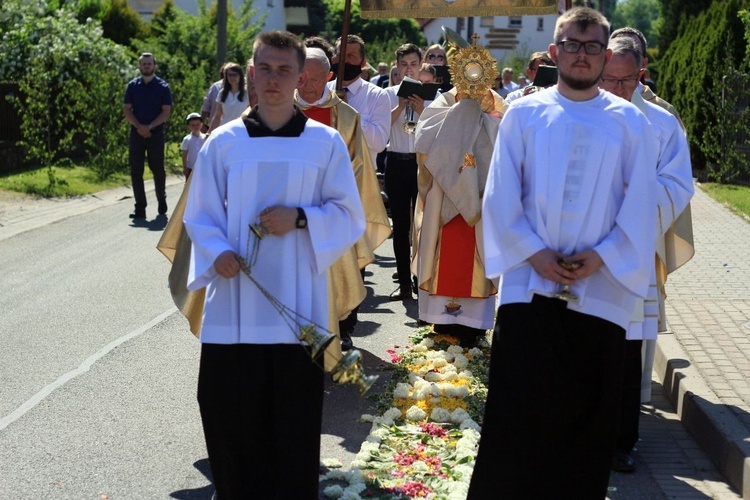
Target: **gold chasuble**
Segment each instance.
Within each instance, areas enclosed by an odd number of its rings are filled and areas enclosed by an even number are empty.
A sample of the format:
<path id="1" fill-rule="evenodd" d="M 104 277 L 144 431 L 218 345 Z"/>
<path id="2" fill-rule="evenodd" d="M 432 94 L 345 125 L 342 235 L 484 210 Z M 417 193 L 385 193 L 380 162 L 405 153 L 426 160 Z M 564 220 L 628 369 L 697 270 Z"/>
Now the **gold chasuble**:
<path id="1" fill-rule="evenodd" d="M 205 296 L 205 288 L 192 292 L 187 289 L 187 281 L 190 263 L 191 251 L 191 241 L 184 228 L 183 219 L 192 177 L 190 177 L 186 184 L 170 219 L 157 245 L 157 249 L 165 255 L 172 265 L 168 280 L 171 295 L 175 304 L 188 320 L 191 331 L 196 337 L 200 337 Z"/>
<path id="2" fill-rule="evenodd" d="M 366 145 L 360 124 L 359 113 L 349 105 L 345 103 L 331 90 L 326 88 L 328 99 L 323 103 L 316 106 L 302 105 L 298 99 L 296 104 L 308 118 L 333 127 L 339 132 L 348 148 L 352 165 L 366 220 L 365 232 L 358 242 L 328 269 L 329 330 L 338 333 L 338 322 L 346 318 L 366 297 L 366 291 L 359 271 L 375 260 L 374 249 L 381 245 L 391 234 L 390 223 L 382 199 L 371 155 Z M 340 342 L 334 342 L 328 347 L 324 360 L 327 370 L 332 369 L 331 360 L 341 358 Z"/>

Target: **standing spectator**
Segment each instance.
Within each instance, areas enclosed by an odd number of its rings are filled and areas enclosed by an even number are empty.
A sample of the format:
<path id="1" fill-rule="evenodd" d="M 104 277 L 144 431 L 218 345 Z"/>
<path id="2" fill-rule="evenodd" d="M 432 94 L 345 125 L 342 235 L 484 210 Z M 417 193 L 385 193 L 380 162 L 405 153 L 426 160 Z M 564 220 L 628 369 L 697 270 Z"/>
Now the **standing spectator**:
<path id="1" fill-rule="evenodd" d="M 188 286 L 192 291 L 206 286 L 206 299 L 200 340 L 202 344 L 198 383 L 198 399 L 212 474 L 219 500 L 250 499 L 317 499 L 324 381 L 323 371 L 316 365 L 288 322 L 257 286 L 240 271 L 239 255 L 252 267 L 252 276 L 270 294 L 305 321 L 326 326 L 328 319 L 327 268 L 358 240 L 366 226 L 346 145 L 336 130 L 308 119 L 294 106 L 295 88 L 304 83 L 305 46 L 293 33 L 272 31 L 259 34 L 253 46 L 254 64 L 251 72 L 258 92 L 258 105 L 247 115 L 216 130 L 203 146 L 193 175 L 183 222 L 193 244 Z M 257 221 L 266 235 L 257 239 L 248 224 Z"/>
<path id="2" fill-rule="evenodd" d="M 403 77 L 400 70 L 395 64 L 392 68 L 391 66 L 388 87 L 396 86 L 400 84 Z"/>
<path id="3" fill-rule="evenodd" d="M 369 81 L 374 84 L 382 88 L 387 88 L 389 80 L 389 75 L 388 73 L 389 69 L 387 63 L 383 62 L 379 62 L 377 68 L 378 74 Z"/>
<path id="4" fill-rule="evenodd" d="M 228 63 L 224 63 L 220 69 L 220 79 L 213 83 L 209 88 L 204 98 L 201 113 L 201 119 L 204 126 L 203 132 L 207 132 L 213 118 L 217 105 L 217 98 L 223 86 L 224 76 L 224 70 Z"/>
<path id="5" fill-rule="evenodd" d="M 424 60 L 427 63 L 438 66 L 447 65 L 446 53 L 444 48 L 439 44 L 433 44 L 425 51 Z"/>
<path id="6" fill-rule="evenodd" d="M 219 126 L 239 117 L 250 104 L 249 96 L 245 82 L 245 74 L 240 65 L 235 63 L 228 63 L 225 68 L 222 88 L 217 98 L 217 106 L 209 130 L 209 134 Z"/>
<path id="7" fill-rule="evenodd" d="M 510 93 L 518 89 L 520 87 L 513 80 L 514 73 L 511 67 L 507 67 L 502 70 L 501 75 L 501 80 L 499 88 L 497 89 L 497 93 L 504 98 Z"/>
<path id="8" fill-rule="evenodd" d="M 609 23 L 598 11 L 588 8 L 572 8 L 558 18 L 549 52 L 559 71 L 557 86 L 524 98 L 510 106 L 501 122 L 483 200 L 482 219 L 487 277 L 501 277 L 500 299 L 492 346 L 489 387 L 481 438 L 468 499 L 522 498 L 605 499 L 619 418 L 626 331 L 637 303 L 647 295 L 655 248 L 657 142 L 649 133 L 649 121 L 634 105 L 597 88 L 610 53 L 607 49 Z M 559 293 L 561 285 L 570 285 L 573 296 Z"/>
<path id="9" fill-rule="evenodd" d="M 141 76 L 130 81 L 127 85 L 124 98 L 124 116 L 131 125 L 129 136 L 129 158 L 131 179 L 135 201 L 135 211 L 129 215 L 133 219 L 145 219 L 147 202 L 143 178 L 146 157 L 147 155 L 149 167 L 153 175 L 158 206 L 158 213 L 163 216 L 168 210 L 166 199 L 166 175 L 164 167 L 165 155 L 165 133 L 164 126 L 170 114 L 172 103 L 172 96 L 168 83 L 154 74 L 157 66 L 153 53 L 143 53 L 139 58 L 139 69 Z"/>
<path id="10" fill-rule="evenodd" d="M 427 63 L 423 63 L 420 68 L 418 75 L 418 80 L 422 83 L 434 83 L 436 75 L 435 67 L 431 64 Z"/>
<path id="11" fill-rule="evenodd" d="M 190 133 L 184 137 L 181 146 L 181 152 L 183 168 L 183 173 L 187 181 L 191 174 L 198 156 L 200 149 L 205 141 L 206 137 L 201 131 L 202 122 L 201 115 L 194 113 L 190 113 L 185 120 Z"/>

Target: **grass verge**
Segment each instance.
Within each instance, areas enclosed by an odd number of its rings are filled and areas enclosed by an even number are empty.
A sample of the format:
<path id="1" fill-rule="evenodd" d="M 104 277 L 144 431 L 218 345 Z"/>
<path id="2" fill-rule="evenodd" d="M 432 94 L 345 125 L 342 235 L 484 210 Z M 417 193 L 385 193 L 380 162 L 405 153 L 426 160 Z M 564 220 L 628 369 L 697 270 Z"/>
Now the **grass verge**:
<path id="1" fill-rule="evenodd" d="M 131 183 L 128 171 L 114 173 L 102 181 L 94 170 L 84 165 L 71 164 L 48 167 L 34 167 L 0 175 L 0 190 L 10 191 L 32 195 L 48 197 L 70 197 L 90 194 Z M 165 166 L 168 174 L 182 173 L 179 145 L 168 144 L 166 153 Z M 144 179 L 152 179 L 150 170 L 147 165 L 144 170 Z"/>
<path id="2" fill-rule="evenodd" d="M 700 183 L 700 188 L 715 200 L 723 204 L 737 214 L 741 216 L 746 220 L 750 221 L 750 187 L 715 183 Z"/>

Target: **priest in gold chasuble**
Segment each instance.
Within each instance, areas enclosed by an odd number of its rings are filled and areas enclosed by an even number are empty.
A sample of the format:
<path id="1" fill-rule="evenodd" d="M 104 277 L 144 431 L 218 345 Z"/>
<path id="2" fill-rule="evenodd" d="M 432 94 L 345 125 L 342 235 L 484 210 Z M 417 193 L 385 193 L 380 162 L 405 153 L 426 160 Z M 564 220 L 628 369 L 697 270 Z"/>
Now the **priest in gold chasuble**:
<path id="1" fill-rule="evenodd" d="M 366 220 L 366 231 L 358 242 L 333 265 L 329 269 L 330 330 L 338 329 L 338 321 L 342 320 L 364 300 L 366 293 L 360 271 L 368 264 L 374 261 L 374 250 L 388 238 L 391 232 L 390 224 L 382 199 L 371 155 L 367 147 L 362 131 L 358 112 L 339 98 L 326 84 L 332 75 L 327 57 L 322 50 L 315 48 L 308 48 L 305 69 L 310 75 L 304 86 L 297 89 L 296 104 L 308 118 L 330 126 L 338 130 L 348 148 Z"/>

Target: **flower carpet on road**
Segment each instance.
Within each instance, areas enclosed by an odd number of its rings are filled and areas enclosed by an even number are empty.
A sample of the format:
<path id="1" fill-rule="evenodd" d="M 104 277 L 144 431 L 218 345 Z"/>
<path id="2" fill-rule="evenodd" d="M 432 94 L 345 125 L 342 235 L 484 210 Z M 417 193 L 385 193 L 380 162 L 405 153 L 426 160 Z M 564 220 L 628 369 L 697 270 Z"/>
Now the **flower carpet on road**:
<path id="1" fill-rule="evenodd" d="M 347 472 L 326 461 L 329 470 L 319 478 L 327 484 L 324 490 L 326 498 L 391 500 L 417 498 L 436 500 L 465 500 L 481 433 L 479 422 L 483 414 L 490 352 L 488 343 L 482 341 L 479 347 L 463 348 L 455 337 L 435 334 L 424 328 L 416 334 L 411 345 L 403 349 L 397 346 L 387 351 L 393 364 L 394 374 L 379 401 L 380 415 L 363 415 L 361 420 L 373 423 L 370 432 Z"/>

